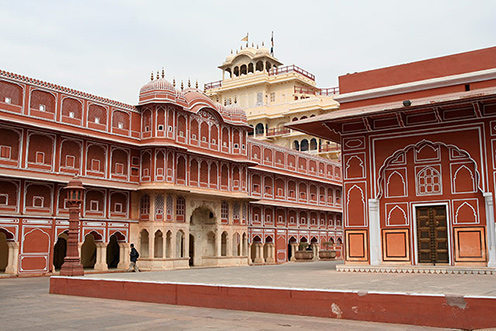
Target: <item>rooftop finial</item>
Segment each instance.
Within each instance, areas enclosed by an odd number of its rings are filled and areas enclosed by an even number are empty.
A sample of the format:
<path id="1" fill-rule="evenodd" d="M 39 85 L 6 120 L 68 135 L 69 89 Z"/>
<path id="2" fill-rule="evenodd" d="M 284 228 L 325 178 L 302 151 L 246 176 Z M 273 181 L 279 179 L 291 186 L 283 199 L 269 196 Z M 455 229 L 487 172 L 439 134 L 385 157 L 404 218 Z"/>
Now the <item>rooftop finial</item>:
<path id="1" fill-rule="evenodd" d="M 264 42 L 262 40 L 262 47 L 264 47 Z"/>
<path id="2" fill-rule="evenodd" d="M 233 54 L 233 50 L 231 48 L 231 54 Z"/>
<path id="3" fill-rule="evenodd" d="M 252 41 L 252 49 L 254 47 L 254 43 Z"/>
<path id="4" fill-rule="evenodd" d="M 177 86 L 176 85 L 175 78 L 173 78 L 173 87 Z"/>
<path id="5" fill-rule="evenodd" d="M 191 82 L 189 77 L 188 80 L 188 88 L 191 88 Z"/>
<path id="6" fill-rule="evenodd" d="M 151 79 L 153 82 L 153 70 L 151 73 Z"/>
<path id="7" fill-rule="evenodd" d="M 258 43 L 256 46 L 256 49 L 260 48 L 259 47 Z"/>
<path id="8" fill-rule="evenodd" d="M 162 78 L 166 77 L 165 76 L 165 71 L 163 67 L 162 69 Z"/>
<path id="9" fill-rule="evenodd" d="M 159 71 L 157 71 L 156 79 L 159 79 Z"/>
<path id="10" fill-rule="evenodd" d="M 199 86 L 198 81 L 197 79 L 196 82 L 196 86 L 195 84 L 196 88 L 197 90 Z"/>
<path id="11" fill-rule="evenodd" d="M 184 87 L 183 81 L 181 79 L 181 91 L 183 91 Z"/>

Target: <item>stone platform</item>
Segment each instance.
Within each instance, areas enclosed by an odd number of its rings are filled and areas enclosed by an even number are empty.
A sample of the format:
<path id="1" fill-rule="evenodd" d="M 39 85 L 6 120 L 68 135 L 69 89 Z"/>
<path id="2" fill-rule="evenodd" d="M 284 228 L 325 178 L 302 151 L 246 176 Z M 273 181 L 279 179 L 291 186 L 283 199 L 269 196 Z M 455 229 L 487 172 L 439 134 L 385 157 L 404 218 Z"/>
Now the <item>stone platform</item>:
<path id="1" fill-rule="evenodd" d="M 312 262 L 308 263 L 289 263 L 284 265 L 176 270 L 154 272 L 89 275 L 82 277 L 52 277 L 50 281 L 50 293 L 192 306 L 289 314 L 357 320 L 467 329 L 496 327 L 496 279 L 495 275 L 465 274 L 353 273 L 336 271 L 336 262 Z"/>

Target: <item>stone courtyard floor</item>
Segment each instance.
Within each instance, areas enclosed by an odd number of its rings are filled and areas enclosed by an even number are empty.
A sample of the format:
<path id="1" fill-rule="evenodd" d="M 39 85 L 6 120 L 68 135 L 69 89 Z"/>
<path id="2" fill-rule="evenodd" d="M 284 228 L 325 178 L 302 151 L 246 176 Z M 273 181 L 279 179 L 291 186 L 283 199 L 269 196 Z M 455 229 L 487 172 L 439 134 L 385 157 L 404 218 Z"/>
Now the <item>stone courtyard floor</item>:
<path id="1" fill-rule="evenodd" d="M 0 279 L 0 310 L 2 314 L 0 321 L 0 330 L 190 330 L 352 330 L 383 330 L 387 331 L 414 330 L 443 330 L 445 329 L 343 320 L 323 318 L 214 309 L 114 300 L 48 294 L 49 277 L 35 277 L 33 278 L 10 278 Z"/>
<path id="2" fill-rule="evenodd" d="M 49 277 L 37 277 L 35 278 L 10 278 L 0 279 L 0 330 L 65 330 L 69 329 L 168 330 L 292 330 L 300 329 L 317 330 L 440 330 L 440 329 L 406 325 L 378 323 L 303 316 L 180 306 L 173 305 L 48 294 Z M 154 282 L 170 282 L 204 284 L 221 284 L 226 285 L 316 289 L 352 290 L 356 291 L 418 293 L 439 293 L 459 295 L 496 296 L 496 276 L 488 275 L 444 275 L 344 273 L 335 271 L 336 262 L 310 262 L 308 263 L 289 263 L 281 265 L 219 268 L 194 268 L 186 270 L 176 270 L 134 273 L 91 274 L 83 278 L 109 279 Z"/>
<path id="3" fill-rule="evenodd" d="M 315 262 L 290 263 L 275 265 L 234 267 L 218 268 L 195 268 L 183 270 L 174 270 L 136 273 L 124 273 L 92 274 L 84 277 L 111 280 L 125 280 L 154 282 L 189 283 L 215 285 L 227 285 L 278 288 L 313 289 L 362 291 L 386 293 L 413 293 L 481 296 L 496 297 L 496 275 L 446 274 L 414 274 L 339 272 L 335 270 L 335 265 L 342 262 L 319 261 Z"/>

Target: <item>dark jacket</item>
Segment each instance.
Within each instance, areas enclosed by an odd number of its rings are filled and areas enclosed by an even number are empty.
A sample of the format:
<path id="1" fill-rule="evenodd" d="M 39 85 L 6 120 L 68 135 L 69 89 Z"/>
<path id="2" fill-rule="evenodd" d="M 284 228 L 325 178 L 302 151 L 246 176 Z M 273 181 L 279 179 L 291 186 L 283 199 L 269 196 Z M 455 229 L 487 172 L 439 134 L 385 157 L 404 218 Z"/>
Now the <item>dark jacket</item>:
<path id="1" fill-rule="evenodd" d="M 130 256 L 130 261 L 132 262 L 136 262 L 139 257 L 139 254 L 137 250 L 133 247 L 132 249 L 131 247 Z"/>

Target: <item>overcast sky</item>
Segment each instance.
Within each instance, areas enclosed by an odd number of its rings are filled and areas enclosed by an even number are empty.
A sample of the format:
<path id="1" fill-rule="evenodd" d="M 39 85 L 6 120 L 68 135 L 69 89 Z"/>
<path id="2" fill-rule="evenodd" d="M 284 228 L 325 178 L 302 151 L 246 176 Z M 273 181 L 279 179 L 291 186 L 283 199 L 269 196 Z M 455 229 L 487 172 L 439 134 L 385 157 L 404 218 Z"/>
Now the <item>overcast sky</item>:
<path id="1" fill-rule="evenodd" d="M 319 88 L 336 86 L 339 75 L 488 47 L 496 45 L 496 1 L 482 0 L 350 1 L 314 1 L 310 0 L 288 1 L 206 1 L 133 1 L 129 0 L 103 1 L 14 1 L 0 0 L 0 69 L 43 80 L 131 104 L 136 104 L 140 87 L 149 81 L 150 72 L 165 67 L 167 80 L 199 80 L 200 84 L 221 79 L 221 70 L 217 68 L 229 53 L 244 44 L 240 40 L 249 32 L 250 42 L 270 44 L 270 33 L 274 31 L 275 55 L 284 65 L 295 64 L 315 74 Z"/>

